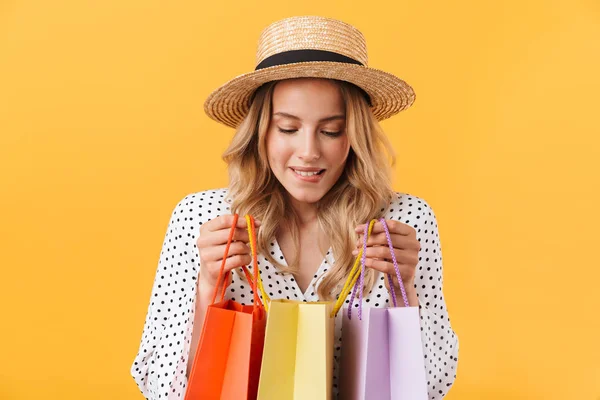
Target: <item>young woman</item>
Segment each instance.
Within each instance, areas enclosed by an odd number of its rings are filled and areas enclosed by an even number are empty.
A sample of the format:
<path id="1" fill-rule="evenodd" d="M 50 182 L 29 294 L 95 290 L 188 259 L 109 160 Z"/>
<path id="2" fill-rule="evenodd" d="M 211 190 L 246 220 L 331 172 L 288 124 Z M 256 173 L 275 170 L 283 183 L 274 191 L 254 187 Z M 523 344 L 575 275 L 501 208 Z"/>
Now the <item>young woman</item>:
<path id="1" fill-rule="evenodd" d="M 130 370 L 143 395 L 152 399 L 183 398 L 208 304 L 216 283 L 234 214 L 252 214 L 257 221 L 259 264 L 264 286 L 270 297 L 305 301 L 336 300 L 362 242 L 364 223 L 381 216 L 386 219 L 410 306 L 419 306 L 423 344 L 430 399 L 442 399 L 455 380 L 458 354 L 458 339 L 451 326 L 443 295 L 442 254 L 435 213 L 425 199 L 391 189 L 391 168 L 395 162 L 394 152 L 377 122 L 408 108 L 415 98 L 412 88 L 396 76 L 367 67 L 366 46 L 362 33 L 344 22 L 320 17 L 292 17 L 272 24 L 264 30 L 259 41 L 256 70 L 229 81 L 206 99 L 205 110 L 210 117 L 237 130 L 223 157 L 229 168 L 229 187 L 189 194 L 177 204 L 171 216 L 158 265 L 139 351 Z M 385 274 L 394 270 L 383 227 L 377 222 L 367 245 L 365 307 L 389 307 L 390 300 Z M 226 297 L 247 305 L 254 301 L 250 286 L 235 269 L 252 263 L 245 219 L 240 217 L 225 265 L 230 277 Z M 336 320 L 335 360 L 340 356 L 341 322 Z M 338 366 L 334 363 L 333 397 L 337 396 Z"/>

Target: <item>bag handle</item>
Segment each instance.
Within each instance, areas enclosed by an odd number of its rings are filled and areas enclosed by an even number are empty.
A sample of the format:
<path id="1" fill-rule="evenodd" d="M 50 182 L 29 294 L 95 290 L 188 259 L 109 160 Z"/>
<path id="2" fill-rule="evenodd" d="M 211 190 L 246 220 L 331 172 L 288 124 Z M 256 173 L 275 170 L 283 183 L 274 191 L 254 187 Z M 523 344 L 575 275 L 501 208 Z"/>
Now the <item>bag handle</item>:
<path id="1" fill-rule="evenodd" d="M 223 301 L 228 284 L 225 284 L 225 279 L 224 268 L 231 243 L 232 243 L 239 215 L 236 213 L 234 217 L 227 242 L 216 285 L 213 294 L 211 304 L 214 304 L 216 300 L 219 286 L 223 284 L 219 301 Z M 251 215 L 246 215 L 247 227 L 249 234 L 254 269 L 256 270 L 258 279 L 260 279 L 260 273 L 258 267 L 256 249 L 256 240 L 254 226 L 254 220 Z M 257 292 L 257 283 L 256 279 L 253 279 L 252 275 L 246 266 L 241 266 L 242 269 L 248 280 L 252 284 L 254 296 L 254 310 L 263 306 Z"/>
<path id="2" fill-rule="evenodd" d="M 252 273 L 245 268 L 246 276 L 249 282 L 253 283 L 254 302 L 262 304 L 267 312 L 268 312 L 268 303 L 270 300 L 264 289 L 257 260 L 257 239 L 256 235 L 254 218 L 250 215 L 246 215 L 247 224 L 251 250 L 253 258 L 254 271 L 256 271 L 256 279 L 254 278 Z M 258 295 L 258 290 L 260 290 L 264 303 L 261 303 L 260 299 Z"/>
<path id="3" fill-rule="evenodd" d="M 395 272 L 401 292 L 403 301 L 405 307 L 409 307 L 409 303 L 403 281 L 401 276 L 396 258 L 395 253 L 388 226 L 384 218 L 380 218 L 379 222 L 381 222 L 383 226 L 390 251 L 391 256 Z M 395 291 L 392 279 L 391 274 L 388 273 L 387 275 L 393 302 L 395 308 L 397 307 L 397 303 Z"/>
<path id="4" fill-rule="evenodd" d="M 253 292 L 254 294 L 255 304 L 259 304 L 264 307 L 265 311 L 268 311 L 268 304 L 271 300 L 264 288 L 257 260 L 257 240 L 254 217 L 250 215 L 245 216 L 247 223 L 247 229 L 250 241 L 250 245 L 253 258 L 253 265 L 257 275 L 255 280 L 253 273 L 244 266 L 242 268 L 249 283 L 252 283 Z M 261 301 L 258 295 L 259 290 L 263 300 Z M 223 289 L 223 294 L 226 292 Z"/>
<path id="5" fill-rule="evenodd" d="M 360 250 L 356 257 L 355 262 L 344 285 L 340 294 L 337 299 L 332 312 L 330 316 L 335 316 L 339 311 L 342 307 L 346 298 L 352 289 L 355 285 L 360 275 L 359 265 L 360 265 L 362 257 L 364 250 L 360 248 Z M 365 225 L 366 235 L 363 236 L 367 237 L 371 233 L 374 224 L 376 220 L 372 220 L 368 225 Z"/>
<path id="6" fill-rule="evenodd" d="M 361 255 L 361 266 L 359 278 L 358 282 L 356 282 L 353 288 L 350 300 L 348 311 L 348 318 L 351 319 L 352 315 L 352 307 L 354 303 L 354 299 L 358 288 L 360 288 L 359 293 L 358 312 L 359 320 L 362 320 L 362 307 L 364 287 L 364 279 L 366 259 L 367 242 L 373 227 L 376 221 L 375 218 L 369 222 L 368 228 L 365 223 L 365 227 L 363 235 L 363 247 Z"/>
<path id="7" fill-rule="evenodd" d="M 357 288 L 362 289 L 359 291 L 358 314 L 359 319 L 362 320 L 362 307 L 364 279 L 365 266 L 366 256 L 365 258 L 366 245 L 368 238 L 367 230 L 365 228 L 365 233 L 363 243 L 363 252 L 361 262 L 362 267 L 359 282 L 354 286 L 350 302 L 350 306 L 348 310 L 348 318 L 351 319 L 352 309 Z M 406 307 L 409 307 L 408 300 L 395 255 L 393 244 L 391 238 L 387 224 L 384 218 L 380 218 L 379 221 L 383 226 L 395 271 L 401 290 L 404 303 Z M 392 278 L 390 272 L 387 275 L 390 290 L 394 307 L 397 307 L 397 301 Z M 372 225 L 375 221 L 374 219 L 371 223 Z"/>
<path id="8" fill-rule="evenodd" d="M 337 314 L 343 305 L 345 299 L 352 288 L 352 292 L 348 314 L 349 319 L 351 319 L 351 312 L 357 290 L 360 286 L 358 311 L 359 319 L 362 319 L 362 299 L 363 295 L 364 279 L 366 256 L 366 244 L 371 233 L 374 225 L 377 220 L 373 219 L 368 225 L 365 225 L 365 229 L 363 237 L 363 246 L 356 258 L 355 263 L 336 302 L 332 316 Z M 398 280 L 402 295 L 404 306 L 409 307 L 409 303 L 399 269 L 395 256 L 394 249 L 388 227 L 384 218 L 380 218 L 379 221 L 383 226 L 394 267 L 395 273 Z M 387 276 L 394 306 L 397 307 L 397 301 L 391 274 L 388 273 Z M 359 261 L 361 265 L 360 271 L 358 268 Z"/>

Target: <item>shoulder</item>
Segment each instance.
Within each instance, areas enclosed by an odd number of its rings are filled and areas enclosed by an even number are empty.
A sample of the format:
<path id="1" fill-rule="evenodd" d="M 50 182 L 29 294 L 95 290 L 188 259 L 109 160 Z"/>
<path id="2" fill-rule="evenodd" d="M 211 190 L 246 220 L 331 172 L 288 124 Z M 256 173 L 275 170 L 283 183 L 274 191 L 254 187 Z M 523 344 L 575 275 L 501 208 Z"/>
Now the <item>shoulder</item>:
<path id="1" fill-rule="evenodd" d="M 230 204 L 226 202 L 227 188 L 219 188 L 190 193 L 181 198 L 175 206 L 172 212 L 171 221 L 180 224 L 191 223 L 195 225 L 203 224 L 216 217 L 230 212 Z"/>
<path id="2" fill-rule="evenodd" d="M 429 233 L 437 229 L 437 222 L 435 213 L 432 206 L 424 199 L 418 196 L 409 193 L 397 192 L 396 191 L 384 215 L 384 219 L 396 220 L 411 226 L 417 231 L 418 238 L 424 233 Z"/>

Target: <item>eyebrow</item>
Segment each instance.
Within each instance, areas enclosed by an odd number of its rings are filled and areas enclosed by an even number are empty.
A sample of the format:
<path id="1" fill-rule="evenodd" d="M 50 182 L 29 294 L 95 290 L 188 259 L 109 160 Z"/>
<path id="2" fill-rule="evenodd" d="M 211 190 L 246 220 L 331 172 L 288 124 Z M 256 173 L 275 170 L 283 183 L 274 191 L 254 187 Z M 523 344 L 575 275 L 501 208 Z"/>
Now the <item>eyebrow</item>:
<path id="1" fill-rule="evenodd" d="M 325 122 L 335 120 L 344 119 L 345 121 L 345 115 L 332 115 L 334 116 L 327 117 L 319 120 L 318 122 Z M 301 118 L 291 114 L 283 112 L 277 112 L 272 115 L 274 116 L 281 116 L 297 120 L 301 120 Z"/>

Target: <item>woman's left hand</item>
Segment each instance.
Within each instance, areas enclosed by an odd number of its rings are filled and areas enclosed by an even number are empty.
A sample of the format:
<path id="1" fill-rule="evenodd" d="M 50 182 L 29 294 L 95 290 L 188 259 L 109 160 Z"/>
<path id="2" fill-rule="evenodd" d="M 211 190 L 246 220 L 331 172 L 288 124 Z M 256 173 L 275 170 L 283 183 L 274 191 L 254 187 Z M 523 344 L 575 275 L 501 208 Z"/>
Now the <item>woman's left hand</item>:
<path id="1" fill-rule="evenodd" d="M 394 248 L 394 252 L 404 286 L 411 306 L 416 306 L 418 302 L 414 285 L 416 269 L 419 259 L 420 243 L 417 239 L 416 234 L 416 230 L 411 226 L 395 220 L 386 220 L 392 243 Z M 385 232 L 381 222 L 377 221 L 374 225 L 371 233 L 367 242 L 367 246 L 365 266 L 369 267 L 387 274 L 391 274 L 396 294 L 401 294 Z M 357 249 L 353 251 L 353 255 L 358 255 L 359 250 L 363 248 L 363 236 L 365 225 L 363 224 L 356 227 L 356 231 L 359 235 L 357 243 Z M 389 291 L 388 279 L 384 280 Z"/>

